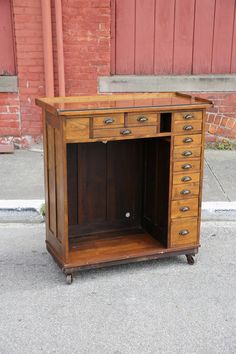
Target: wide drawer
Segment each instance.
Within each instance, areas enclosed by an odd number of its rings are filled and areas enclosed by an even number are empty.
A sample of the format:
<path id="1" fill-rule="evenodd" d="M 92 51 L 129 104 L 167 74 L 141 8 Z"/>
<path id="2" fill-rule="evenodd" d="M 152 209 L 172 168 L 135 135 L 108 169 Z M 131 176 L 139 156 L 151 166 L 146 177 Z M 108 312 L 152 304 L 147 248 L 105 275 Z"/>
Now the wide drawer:
<path id="1" fill-rule="evenodd" d="M 102 138 L 117 137 L 121 138 L 132 137 L 136 137 L 147 136 L 151 135 L 152 136 L 156 134 L 157 132 L 157 127 L 155 126 L 147 126 L 143 127 L 139 127 L 125 128 L 119 129 L 121 128 L 113 129 L 94 129 L 93 132 L 93 137 L 96 138 Z"/>
<path id="2" fill-rule="evenodd" d="M 201 160 L 198 158 L 196 159 L 191 159 L 179 161 L 175 161 L 173 165 L 173 172 L 178 172 L 183 171 L 181 172 L 192 171 L 199 171 L 200 169 Z"/>
<path id="3" fill-rule="evenodd" d="M 198 222 L 197 218 L 187 218 L 183 219 L 174 220 L 171 222 L 170 241 L 170 245 L 171 247 L 175 247 L 196 244 L 198 240 Z"/>
<path id="4" fill-rule="evenodd" d="M 126 125 L 129 126 L 138 126 L 155 125 L 159 124 L 159 115 L 156 113 L 143 113 L 139 114 L 135 113 L 128 113 L 127 116 Z"/>
<path id="5" fill-rule="evenodd" d="M 176 121 L 174 123 L 174 129 L 173 129 L 175 133 L 179 133 L 177 132 L 183 133 L 190 134 L 188 133 L 200 132 L 202 128 L 202 122 L 201 120 L 198 120 L 190 122 Z"/>
<path id="6" fill-rule="evenodd" d="M 173 176 L 173 184 L 175 185 L 180 184 L 184 185 L 188 185 L 188 184 L 197 182 L 198 183 L 200 179 L 200 172 L 191 173 L 187 172 L 185 173 L 174 173 Z"/>
<path id="7" fill-rule="evenodd" d="M 186 111 L 184 112 L 178 112 L 174 113 L 174 121 L 178 121 L 191 122 L 197 120 L 202 120 L 202 111 Z"/>
<path id="8" fill-rule="evenodd" d="M 182 199 L 186 199 L 194 197 L 197 197 L 199 194 L 199 183 L 191 183 L 186 186 L 180 185 L 173 185 L 172 188 L 172 200 Z"/>
<path id="9" fill-rule="evenodd" d="M 174 146 L 183 146 L 181 145 L 188 147 L 196 146 L 197 145 L 201 145 L 202 137 L 202 135 L 200 134 L 194 134 L 190 135 L 183 135 L 175 136 L 174 139 Z"/>
<path id="10" fill-rule="evenodd" d="M 173 155 L 174 159 L 181 159 L 185 158 L 186 159 L 194 157 L 200 157 L 201 153 L 201 145 L 197 146 L 190 148 L 184 146 L 176 147 L 175 146 Z"/>
<path id="11" fill-rule="evenodd" d="M 190 217 L 194 217 L 198 216 L 198 198 L 192 198 L 194 199 L 190 199 L 182 200 L 172 201 L 171 206 L 171 217 L 172 219 L 179 218 Z"/>
<path id="12" fill-rule="evenodd" d="M 120 127 L 124 127 L 124 115 L 122 112 L 121 114 L 117 114 L 105 115 L 97 117 L 93 117 L 93 126 L 95 129 L 98 128 L 105 128 Z"/>

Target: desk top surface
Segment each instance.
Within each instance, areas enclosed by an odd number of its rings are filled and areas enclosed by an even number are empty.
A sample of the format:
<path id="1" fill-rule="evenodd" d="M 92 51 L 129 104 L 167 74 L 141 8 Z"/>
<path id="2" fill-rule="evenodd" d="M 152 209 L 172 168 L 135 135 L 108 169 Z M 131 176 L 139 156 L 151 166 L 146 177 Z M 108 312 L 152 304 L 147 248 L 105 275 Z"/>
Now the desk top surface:
<path id="1" fill-rule="evenodd" d="M 212 104 L 212 102 L 208 100 L 194 96 L 176 92 L 171 92 L 169 93 L 154 93 L 132 94 L 112 94 L 106 95 L 102 94 L 93 96 L 58 97 L 36 99 L 36 104 L 49 111 L 57 115 L 72 115 L 76 114 L 98 112 L 96 113 L 112 110 L 112 111 L 129 110 L 134 110 L 148 108 L 155 108 L 159 109 L 164 108 L 164 109 L 171 108 L 180 109 L 178 108 L 190 109 L 194 107 L 197 108 L 205 108 Z"/>

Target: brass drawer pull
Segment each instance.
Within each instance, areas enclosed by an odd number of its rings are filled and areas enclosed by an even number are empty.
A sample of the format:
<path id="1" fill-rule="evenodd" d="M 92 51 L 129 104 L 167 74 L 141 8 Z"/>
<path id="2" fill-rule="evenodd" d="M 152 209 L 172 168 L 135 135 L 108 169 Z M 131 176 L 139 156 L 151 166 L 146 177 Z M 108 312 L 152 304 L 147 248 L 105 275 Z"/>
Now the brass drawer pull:
<path id="1" fill-rule="evenodd" d="M 131 130 L 127 129 L 120 131 L 120 134 L 124 135 L 128 135 L 132 133 Z"/>
<path id="2" fill-rule="evenodd" d="M 191 114 L 186 114 L 185 116 L 184 114 L 184 119 L 188 120 L 193 118 L 195 117 Z"/>
<path id="3" fill-rule="evenodd" d="M 179 235 L 184 236 L 188 235 L 189 234 L 189 230 L 185 229 L 181 230 L 179 233 Z"/>
<path id="4" fill-rule="evenodd" d="M 191 169 L 192 167 L 192 165 L 190 164 L 184 164 L 183 166 L 182 164 L 182 169 Z"/>
<path id="5" fill-rule="evenodd" d="M 141 116 L 137 118 L 137 121 L 142 122 L 140 123 L 148 121 L 148 117 L 144 116 Z"/>
<path id="6" fill-rule="evenodd" d="M 189 137 L 188 137 L 184 139 L 183 140 L 184 143 L 189 143 L 193 142 L 193 139 Z"/>
<path id="7" fill-rule="evenodd" d="M 114 121 L 114 119 L 110 118 L 108 118 L 104 120 L 104 123 L 107 124 L 112 124 Z"/>
<path id="8" fill-rule="evenodd" d="M 187 195 L 191 193 L 191 191 L 187 189 L 185 189 L 181 191 L 180 194 L 185 195 Z"/>
<path id="9" fill-rule="evenodd" d="M 182 177 L 181 181 L 186 182 L 188 182 L 192 180 L 193 179 L 189 176 L 186 176 Z"/>
<path id="10" fill-rule="evenodd" d="M 192 154 L 192 152 L 190 151 L 185 151 L 181 154 L 186 157 L 193 155 Z"/>
<path id="11" fill-rule="evenodd" d="M 190 208 L 186 206 L 182 207 L 179 209 L 181 212 L 186 212 L 190 210 Z"/>
<path id="12" fill-rule="evenodd" d="M 187 130 L 186 131 L 194 129 L 193 128 L 193 126 L 191 125 L 185 125 L 183 128 L 183 130 Z"/>

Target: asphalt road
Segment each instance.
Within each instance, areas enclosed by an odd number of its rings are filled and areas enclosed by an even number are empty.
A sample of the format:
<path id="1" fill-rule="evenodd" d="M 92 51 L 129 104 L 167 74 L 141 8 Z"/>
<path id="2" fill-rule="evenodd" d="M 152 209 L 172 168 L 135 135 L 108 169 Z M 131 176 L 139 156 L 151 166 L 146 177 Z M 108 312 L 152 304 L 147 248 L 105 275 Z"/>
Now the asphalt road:
<path id="1" fill-rule="evenodd" d="M 225 354 L 236 353 L 236 279 L 235 275 L 236 235 L 236 223 L 213 223 L 209 222 L 202 225 L 202 246 L 195 265 L 189 267 L 184 256 L 132 265 L 119 266 L 100 270 L 86 271 L 77 274 L 72 285 L 66 285 L 64 276 L 45 250 L 43 224 L 29 225 L 12 224 L 0 225 L 0 354 L 33 354 L 37 353 L 80 354 L 178 354 Z"/>

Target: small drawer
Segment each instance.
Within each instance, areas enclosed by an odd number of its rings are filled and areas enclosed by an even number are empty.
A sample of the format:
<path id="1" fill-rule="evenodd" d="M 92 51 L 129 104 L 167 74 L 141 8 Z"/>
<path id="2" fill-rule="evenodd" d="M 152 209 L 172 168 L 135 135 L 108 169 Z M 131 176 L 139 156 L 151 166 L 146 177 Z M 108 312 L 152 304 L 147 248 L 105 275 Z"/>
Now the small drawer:
<path id="1" fill-rule="evenodd" d="M 181 159 L 185 158 L 186 159 L 190 158 L 199 157 L 201 156 L 201 145 L 198 145 L 200 146 L 190 148 L 184 146 L 176 147 L 174 148 L 173 157 L 175 159 Z"/>
<path id="2" fill-rule="evenodd" d="M 128 113 L 127 116 L 126 125 L 129 126 L 140 126 L 155 125 L 159 124 L 159 119 L 158 121 L 159 115 L 156 113 L 138 113 L 140 114 L 134 113 Z"/>
<path id="3" fill-rule="evenodd" d="M 198 222 L 197 218 L 183 218 L 185 219 L 174 220 L 171 222 L 170 241 L 170 246 L 173 247 L 196 244 L 198 241 Z"/>
<path id="4" fill-rule="evenodd" d="M 188 173 L 188 172 L 186 173 L 174 173 L 173 178 L 173 185 L 180 184 L 184 185 L 188 185 L 190 183 L 199 183 L 200 179 L 200 172 L 192 173 Z"/>
<path id="5" fill-rule="evenodd" d="M 123 127 L 124 125 L 124 114 L 114 114 L 110 115 L 106 115 L 95 117 L 93 117 L 93 126 L 95 129 L 98 128 L 106 128 L 119 127 Z"/>
<path id="6" fill-rule="evenodd" d="M 173 172 L 180 172 L 180 171 L 184 172 L 191 171 L 189 172 L 195 171 L 199 171 L 200 169 L 200 163 L 201 163 L 200 159 L 187 159 L 189 160 L 176 161 L 174 162 L 173 167 Z"/>
<path id="7" fill-rule="evenodd" d="M 134 127 L 130 128 L 102 129 L 94 129 L 93 132 L 93 138 L 108 138 L 117 137 L 121 138 L 149 136 L 149 135 L 154 137 L 157 132 L 157 127 L 155 126 L 148 126 L 144 127 Z"/>
<path id="8" fill-rule="evenodd" d="M 187 122 L 179 121 L 174 122 L 174 128 L 173 128 L 175 133 L 181 132 L 179 133 L 184 133 L 188 134 L 201 131 L 202 126 L 202 122 L 201 120 L 199 121 L 196 120 L 196 121 Z"/>
<path id="9" fill-rule="evenodd" d="M 191 135 L 183 135 L 175 136 L 174 139 L 174 146 L 185 146 L 190 147 L 198 145 L 201 145 L 202 140 L 202 136 L 203 135 L 199 134 Z"/>
<path id="10" fill-rule="evenodd" d="M 192 217 L 197 217 L 198 215 L 198 198 L 193 198 L 195 199 L 190 199 L 182 200 L 172 201 L 171 206 L 171 218 L 173 219 L 177 218 Z"/>
<path id="11" fill-rule="evenodd" d="M 202 120 L 202 113 L 201 111 L 197 111 L 193 112 L 189 111 L 188 112 L 184 111 L 186 112 L 178 112 L 174 113 L 174 121 L 191 122 L 198 120 Z"/>
<path id="12" fill-rule="evenodd" d="M 194 197 L 198 197 L 199 193 L 199 183 L 191 183 L 186 186 L 180 185 L 173 185 L 172 190 L 172 200 L 182 199 L 186 199 Z"/>

